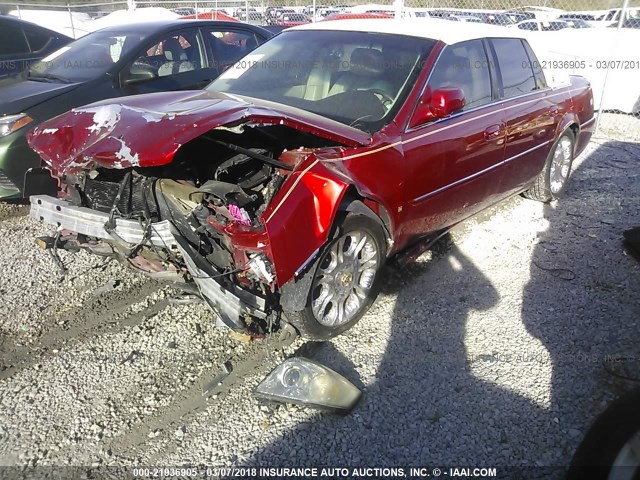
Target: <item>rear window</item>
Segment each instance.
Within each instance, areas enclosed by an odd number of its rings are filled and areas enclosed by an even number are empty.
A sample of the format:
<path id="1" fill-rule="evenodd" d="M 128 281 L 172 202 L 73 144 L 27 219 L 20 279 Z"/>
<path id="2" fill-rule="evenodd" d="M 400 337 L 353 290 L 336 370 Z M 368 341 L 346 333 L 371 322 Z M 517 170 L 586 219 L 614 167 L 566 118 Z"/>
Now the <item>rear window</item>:
<path id="1" fill-rule="evenodd" d="M 0 56 L 15 55 L 26 54 L 31 53 L 22 29 L 11 26 L 4 26 L 0 31 Z"/>
<path id="2" fill-rule="evenodd" d="M 524 30 L 537 31 L 538 29 L 538 24 L 535 22 L 523 22 L 518 25 L 518 29 Z"/>
<path id="3" fill-rule="evenodd" d="M 540 89 L 547 88 L 547 84 L 545 76 L 540 63 L 537 58 L 535 54 L 529 45 L 525 40 L 523 43 L 531 65 L 533 71 L 536 84 L 536 89 Z"/>
<path id="4" fill-rule="evenodd" d="M 29 30 L 25 30 L 25 34 L 28 40 L 32 52 L 38 52 L 44 48 L 50 40 L 51 36 L 38 32 Z"/>
<path id="5" fill-rule="evenodd" d="M 531 63 L 521 39 L 501 39 L 492 39 L 492 43 L 497 57 L 499 71 L 502 79 L 503 93 L 504 98 L 510 98 L 529 93 L 536 90 L 536 83 Z"/>

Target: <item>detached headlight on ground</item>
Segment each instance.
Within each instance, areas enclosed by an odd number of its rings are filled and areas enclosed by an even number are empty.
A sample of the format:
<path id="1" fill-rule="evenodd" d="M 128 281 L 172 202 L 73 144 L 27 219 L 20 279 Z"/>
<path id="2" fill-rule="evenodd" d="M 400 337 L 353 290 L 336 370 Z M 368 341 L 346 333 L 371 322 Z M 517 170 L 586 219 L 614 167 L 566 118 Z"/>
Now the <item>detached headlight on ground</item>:
<path id="1" fill-rule="evenodd" d="M 341 413 L 348 413 L 355 405 L 361 397 L 361 391 L 345 378 L 334 371 L 314 361 L 300 357 L 293 357 L 286 360 L 272 371 L 258 386 L 255 391 L 255 396 L 264 399 L 310 406 L 318 408 L 337 411 Z"/>
<path id="2" fill-rule="evenodd" d="M 27 115 L 23 113 L 20 114 L 8 115 L 0 117 L 0 138 L 8 135 L 30 123 L 33 119 Z"/>

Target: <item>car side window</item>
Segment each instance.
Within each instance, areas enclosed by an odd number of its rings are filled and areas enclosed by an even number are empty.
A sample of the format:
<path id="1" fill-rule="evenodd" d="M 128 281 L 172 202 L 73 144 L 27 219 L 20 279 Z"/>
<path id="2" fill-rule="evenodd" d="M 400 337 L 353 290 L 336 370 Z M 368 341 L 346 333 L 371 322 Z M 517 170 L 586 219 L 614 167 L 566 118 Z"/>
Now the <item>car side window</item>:
<path id="1" fill-rule="evenodd" d="M 222 71 L 253 50 L 262 43 L 261 39 L 251 32 L 210 30 L 205 36 L 210 44 L 213 55 L 213 67 Z"/>
<path id="2" fill-rule="evenodd" d="M 520 24 L 519 23 L 518 28 L 522 30 L 537 31 L 538 27 L 537 23 L 533 22 L 524 22 Z"/>
<path id="3" fill-rule="evenodd" d="M 541 23 L 541 27 L 542 31 L 555 31 L 567 28 L 567 24 L 564 22 L 555 22 L 551 21 L 553 22 L 543 22 Z"/>
<path id="4" fill-rule="evenodd" d="M 436 64 L 429 80 L 429 86 L 432 92 L 438 89 L 446 87 L 457 87 L 463 90 L 465 97 L 465 104 L 463 111 L 490 103 L 492 99 L 489 63 L 482 41 L 478 40 L 472 40 L 445 47 Z"/>
<path id="5" fill-rule="evenodd" d="M 25 37 L 22 29 L 10 26 L 4 26 L 0 31 L 0 44 L 3 48 L 0 52 L 0 56 L 28 54 L 30 51 L 29 46 Z"/>
<path id="6" fill-rule="evenodd" d="M 536 90 L 536 83 L 530 60 L 520 39 L 498 38 L 491 39 L 497 57 L 498 67 L 502 79 L 503 91 L 504 98 L 510 98 L 525 94 Z"/>
<path id="7" fill-rule="evenodd" d="M 42 50 L 49 42 L 51 37 L 45 34 L 38 32 L 30 30 L 25 30 L 25 34 L 26 36 L 32 52 L 38 52 Z"/>
<path id="8" fill-rule="evenodd" d="M 132 70 L 137 70 L 143 67 L 152 68 L 159 77 L 168 76 L 205 68 L 203 60 L 203 47 L 195 30 L 188 32 L 174 33 L 166 37 L 152 45 L 147 47 L 143 52 L 133 63 Z"/>
<path id="9" fill-rule="evenodd" d="M 536 89 L 540 89 L 547 88 L 548 84 L 547 84 L 545 76 L 540 64 L 535 54 L 529 45 L 525 40 L 523 43 L 531 65 L 532 67 L 536 84 Z"/>

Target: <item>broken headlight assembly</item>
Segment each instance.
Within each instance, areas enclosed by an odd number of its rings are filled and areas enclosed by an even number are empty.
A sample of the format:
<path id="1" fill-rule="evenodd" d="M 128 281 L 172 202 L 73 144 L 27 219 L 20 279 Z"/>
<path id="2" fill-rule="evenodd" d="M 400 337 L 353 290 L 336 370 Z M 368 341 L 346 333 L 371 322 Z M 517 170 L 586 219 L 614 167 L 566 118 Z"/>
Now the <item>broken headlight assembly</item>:
<path id="1" fill-rule="evenodd" d="M 259 384 L 254 393 L 257 398 L 287 403 L 291 403 L 344 413 L 348 413 L 357 403 L 361 396 L 360 390 L 340 374 L 314 361 L 301 357 L 292 357 L 280 364 Z"/>

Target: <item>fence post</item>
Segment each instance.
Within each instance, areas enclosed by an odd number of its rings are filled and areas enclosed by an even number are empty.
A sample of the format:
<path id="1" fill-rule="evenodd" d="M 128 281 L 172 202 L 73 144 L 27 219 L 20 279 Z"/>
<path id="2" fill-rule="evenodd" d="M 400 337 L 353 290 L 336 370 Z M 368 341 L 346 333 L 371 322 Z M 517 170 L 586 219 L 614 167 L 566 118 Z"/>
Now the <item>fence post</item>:
<path id="1" fill-rule="evenodd" d="M 602 113 L 602 108 L 604 103 L 604 99 L 606 92 L 606 87 L 610 69 L 609 62 L 607 62 L 607 67 L 605 72 L 605 76 L 603 82 L 601 95 L 598 110 L 595 126 L 593 135 L 596 136 L 598 133 L 600 125 Z M 612 44 L 612 50 L 615 52 L 617 49 L 618 41 L 619 43 L 620 32 L 628 6 L 629 0 L 623 0 L 622 10 L 620 13 L 616 30 L 616 35 Z"/>
<path id="2" fill-rule="evenodd" d="M 249 23 L 249 5 L 248 0 L 245 0 L 245 4 L 246 22 Z"/>
<path id="3" fill-rule="evenodd" d="M 198 12 L 198 3 L 196 0 L 194 3 L 195 13 L 195 15 L 196 19 L 200 18 L 197 16 L 199 15 Z"/>
<path id="4" fill-rule="evenodd" d="M 401 18 L 404 10 L 404 1 L 402 0 L 394 0 L 393 5 L 395 13 L 394 16 L 397 19 Z"/>
<path id="5" fill-rule="evenodd" d="M 312 15 L 312 20 L 313 22 L 317 21 L 316 10 L 316 0 L 313 0 Z"/>
<path id="6" fill-rule="evenodd" d="M 21 16 L 20 5 L 16 5 L 18 14 L 18 16 L 21 20 Z"/>
<path id="7" fill-rule="evenodd" d="M 76 37 L 74 25 L 73 17 L 70 4 L 67 4 L 71 28 L 73 38 L 75 39 Z"/>

